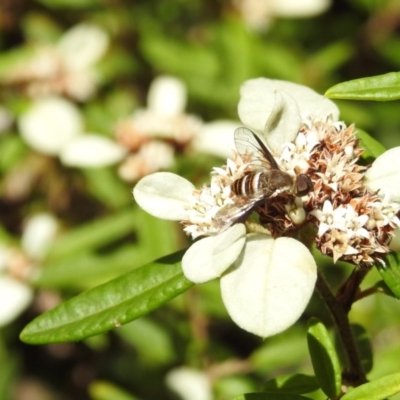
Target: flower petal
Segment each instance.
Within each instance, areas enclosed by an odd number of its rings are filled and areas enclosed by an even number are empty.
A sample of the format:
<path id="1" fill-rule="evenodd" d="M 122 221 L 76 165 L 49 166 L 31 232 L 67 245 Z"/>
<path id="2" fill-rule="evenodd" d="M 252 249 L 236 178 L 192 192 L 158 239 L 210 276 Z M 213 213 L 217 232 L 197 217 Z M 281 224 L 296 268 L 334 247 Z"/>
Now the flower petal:
<path id="1" fill-rule="evenodd" d="M 107 33 L 97 26 L 86 23 L 82 23 L 75 26 L 65 33 L 60 40 L 58 44 L 58 48 L 68 66 L 74 69 L 79 69 L 86 68 L 96 63 L 104 54 L 108 46 L 109 40 Z"/>
<path id="2" fill-rule="evenodd" d="M 379 191 L 378 194 L 383 197 L 389 195 L 392 201 L 400 202 L 400 147 L 395 147 L 385 152 L 374 161 L 370 169 L 366 172 L 364 185 L 371 191 Z"/>
<path id="3" fill-rule="evenodd" d="M 274 106 L 275 100 L 273 95 L 276 90 L 284 91 L 290 95 L 295 101 L 299 108 L 302 119 L 311 113 L 323 119 L 332 114 L 333 119 L 337 120 L 339 116 L 339 111 L 336 105 L 331 101 L 325 98 L 311 89 L 305 86 L 285 81 L 260 78 L 245 81 L 240 90 L 240 100 L 238 108 L 239 117 L 244 124 L 259 133 L 262 133 L 267 120 Z"/>
<path id="4" fill-rule="evenodd" d="M 234 322 L 243 329 L 263 337 L 270 336 L 281 332 L 290 326 L 299 318 L 306 307 L 313 292 L 316 279 L 316 264 L 311 254 L 303 244 L 292 238 L 281 237 L 275 240 L 268 236 L 261 234 L 248 235 L 245 248 L 240 258 L 235 264 L 221 279 L 222 298 L 229 313 Z"/>
<path id="5" fill-rule="evenodd" d="M 34 149 L 40 152 L 51 155 L 57 155 L 67 142 L 82 132 L 83 124 L 82 117 L 77 107 L 70 102 L 61 98 L 53 96 L 51 96 L 38 100 L 20 117 L 18 122 L 21 135 L 26 142 Z"/>
<path id="6" fill-rule="evenodd" d="M 166 382 L 169 388 L 178 394 L 182 400 L 212 400 L 213 398 L 211 384 L 210 380 L 205 372 L 188 367 L 180 367 L 174 369 L 167 373 L 166 378 Z"/>
<path id="7" fill-rule="evenodd" d="M 194 138 L 192 142 L 192 147 L 197 151 L 202 152 L 224 158 L 228 158 L 233 157 L 235 147 L 234 138 L 234 131 L 242 125 L 237 122 L 228 120 L 219 120 L 204 124 L 201 130 Z"/>
<path id="8" fill-rule="evenodd" d="M 300 129 L 301 123 L 300 111 L 296 103 L 292 97 L 285 92 L 277 90 L 274 94 L 275 96 L 275 102 L 264 128 L 264 137 L 269 146 L 272 150 L 279 151 L 283 143 L 294 141 Z"/>
<path id="9" fill-rule="evenodd" d="M 38 214 L 30 218 L 27 222 L 24 228 L 21 240 L 21 245 L 23 249 L 28 255 L 37 260 L 44 258 L 52 242 L 55 238 L 57 232 L 58 226 L 57 220 L 50 214 L 42 213 L 43 214 Z"/>
<path id="10" fill-rule="evenodd" d="M 153 80 L 149 89 L 147 100 L 147 105 L 150 110 L 156 114 L 166 116 L 171 116 L 178 115 L 184 112 L 186 105 L 186 100 L 187 96 L 185 84 L 180 79 L 170 76 L 159 76 Z"/>
<path id="11" fill-rule="evenodd" d="M 188 198 L 192 193 L 195 188 L 193 184 L 187 180 L 175 174 L 166 172 L 159 172 L 147 176 L 143 178 L 138 182 L 133 190 L 133 194 L 136 201 L 140 207 L 150 214 L 156 217 L 169 220 L 184 220 L 187 214 L 185 207 L 189 205 Z"/>
<path id="12" fill-rule="evenodd" d="M 122 160 L 126 154 L 126 149 L 116 143 L 108 138 L 94 134 L 86 134 L 75 138 L 65 145 L 60 154 L 60 160 L 64 165 L 76 167 L 102 167 L 112 165 Z"/>
<path id="13" fill-rule="evenodd" d="M 11 322 L 16 318 L 27 308 L 33 297 L 33 292 L 31 288 L 16 280 L 10 277 L 4 276 L 0 276 L 0 326 L 4 326 Z"/>
<path id="14" fill-rule="evenodd" d="M 320 14 L 324 12 L 328 9 L 331 4 L 331 0 L 302 0 L 301 2 L 292 0 L 269 0 L 270 6 L 273 10 L 274 14 L 281 17 L 292 17 L 290 18 L 311 17 Z"/>
<path id="15" fill-rule="evenodd" d="M 220 276 L 226 269 L 230 267 L 240 254 L 245 243 L 246 235 L 246 230 L 244 224 L 236 224 L 217 236 L 213 236 L 202 239 L 192 245 L 185 254 L 182 260 L 182 266 L 185 276 L 191 281 L 195 283 L 203 283 L 216 278 Z"/>

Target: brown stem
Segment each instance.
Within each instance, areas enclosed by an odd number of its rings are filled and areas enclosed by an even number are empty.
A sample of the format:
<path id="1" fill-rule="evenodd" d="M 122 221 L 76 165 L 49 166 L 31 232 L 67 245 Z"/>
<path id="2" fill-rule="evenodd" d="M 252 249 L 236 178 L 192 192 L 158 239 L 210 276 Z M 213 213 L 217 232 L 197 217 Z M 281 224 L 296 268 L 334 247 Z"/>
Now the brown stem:
<path id="1" fill-rule="evenodd" d="M 346 383 L 352 386 L 357 386 L 367 381 L 362 366 L 353 334 L 347 314 L 348 310 L 346 309 L 348 305 L 338 301 L 323 277 L 319 271 L 316 286 L 318 292 L 328 308 L 336 325 L 338 333 L 341 339 L 347 357 L 348 369 L 343 372 L 343 378 Z"/>
<path id="2" fill-rule="evenodd" d="M 341 286 L 337 292 L 336 297 L 337 301 L 341 303 L 344 310 L 347 314 L 349 312 L 353 304 L 359 296 L 360 290 L 360 285 L 362 281 L 370 270 L 370 268 L 367 267 L 363 268 L 358 268 L 354 269 L 352 273 L 345 283 Z"/>

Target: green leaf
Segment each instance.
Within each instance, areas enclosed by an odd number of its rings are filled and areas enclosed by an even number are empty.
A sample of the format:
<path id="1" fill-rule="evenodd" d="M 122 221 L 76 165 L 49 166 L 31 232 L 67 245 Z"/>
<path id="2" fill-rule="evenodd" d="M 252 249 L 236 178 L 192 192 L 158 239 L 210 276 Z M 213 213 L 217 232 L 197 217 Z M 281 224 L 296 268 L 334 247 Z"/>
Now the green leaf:
<path id="1" fill-rule="evenodd" d="M 132 202 L 132 197 L 131 190 L 124 184 L 122 182 L 110 168 L 88 168 L 82 170 L 87 180 L 87 187 L 89 192 L 90 192 L 101 201 L 110 207 L 116 209 L 124 207 Z"/>
<path id="2" fill-rule="evenodd" d="M 341 398 L 341 400 L 382 400 L 394 395 L 400 392 L 400 373 L 395 373 L 362 385 L 355 388 Z"/>
<path id="3" fill-rule="evenodd" d="M 295 325 L 279 335 L 270 338 L 251 355 L 250 361 L 253 368 L 259 373 L 264 375 L 268 374 L 272 374 L 275 370 L 287 368 L 288 365 L 295 366 L 300 364 L 308 354 L 308 350 L 304 340 L 304 331 Z"/>
<path id="4" fill-rule="evenodd" d="M 375 159 L 386 151 L 386 149 L 381 143 L 371 136 L 366 132 L 358 128 L 357 129 L 356 136 L 360 141 L 360 147 L 364 148 L 364 152 L 361 156 L 365 159 L 371 158 Z"/>
<path id="5" fill-rule="evenodd" d="M 318 389 L 319 385 L 315 377 L 303 374 L 297 374 L 291 375 L 281 376 L 273 379 L 267 382 L 264 387 L 264 390 L 270 393 L 273 392 L 277 392 L 291 394 L 303 394 L 312 392 Z"/>
<path id="6" fill-rule="evenodd" d="M 184 251 L 180 251 L 171 255 L 150 263 L 127 274 L 80 294 L 38 317 L 26 326 L 20 336 L 21 340 L 30 344 L 40 344 L 75 341 L 99 334 L 129 322 L 151 312 L 178 295 L 189 289 L 193 284 L 184 277 L 181 267 L 181 261 Z"/>
<path id="7" fill-rule="evenodd" d="M 134 347 L 142 364 L 152 366 L 166 364 L 174 361 L 176 353 L 174 349 L 170 332 L 163 327 L 148 318 L 140 318 L 119 328 L 117 332 L 125 341 Z"/>
<path id="8" fill-rule="evenodd" d="M 351 327 L 357 348 L 363 371 L 368 374 L 372 369 L 373 365 L 373 356 L 372 347 L 368 333 L 364 327 L 358 324 L 351 324 Z M 335 333 L 335 338 L 336 348 L 338 352 L 339 357 L 343 365 L 345 365 L 347 361 L 347 356 L 343 348 L 341 339 L 339 335 Z"/>
<path id="9" fill-rule="evenodd" d="M 53 245 L 49 254 L 49 259 L 55 259 L 74 255 L 79 252 L 85 251 L 105 245 L 129 233 L 133 233 L 137 211 L 132 207 L 129 208 L 105 217 L 83 225 L 71 230 L 66 234 L 58 239 Z"/>
<path id="10" fill-rule="evenodd" d="M 58 9 L 62 8 L 69 9 L 77 9 L 75 10 L 97 7 L 101 5 L 101 3 L 97 0 L 38 0 L 38 2 L 51 9 Z"/>
<path id="11" fill-rule="evenodd" d="M 305 400 L 310 399 L 310 398 L 298 395 L 287 394 L 269 393 L 247 393 L 249 394 L 245 394 L 238 396 L 235 397 L 231 400 Z"/>
<path id="12" fill-rule="evenodd" d="M 336 398 L 341 392 L 341 371 L 338 356 L 335 350 L 334 345 L 326 328 L 322 322 L 315 318 L 311 318 L 308 325 L 307 341 L 315 375 L 320 387 L 329 398 Z"/>
<path id="13" fill-rule="evenodd" d="M 89 387 L 89 391 L 90 395 L 93 400 L 139 400 L 139 398 L 128 393 L 124 390 L 109 382 L 105 381 L 96 381 L 91 383 Z"/>
<path id="14" fill-rule="evenodd" d="M 395 100 L 400 99 L 400 72 L 392 72 L 382 75 L 357 79 L 341 83 L 333 86 L 326 91 L 325 96 L 329 98 L 338 99 L 367 100 L 382 101 Z"/>
<path id="15" fill-rule="evenodd" d="M 20 355 L 12 350 L 12 346 L 10 346 L 10 343 L 6 343 L 2 335 L 0 335 L 0 363 L 1 367 L 0 382 L 0 399 L 10 399 L 14 398 L 15 394 L 15 385 L 20 375 L 21 367 L 21 362 Z"/>
<path id="16" fill-rule="evenodd" d="M 157 251 L 151 257 L 148 251 L 139 246 L 133 245 L 120 246 L 117 250 L 110 254 L 79 253 L 78 255 L 66 258 L 61 260 L 46 264 L 45 268 L 41 269 L 34 282 L 36 287 L 57 288 L 57 289 L 70 288 L 87 289 L 115 278 L 120 275 L 133 270 L 149 262 L 153 258 L 158 256 Z"/>
<path id="17" fill-rule="evenodd" d="M 197 44 L 178 42 L 168 37 L 163 33 L 154 28 L 142 31 L 141 40 L 139 44 L 145 58 L 153 65 L 157 65 L 158 69 L 181 77 L 188 80 L 194 76 L 199 80 L 206 80 L 212 79 L 217 75 L 220 67 L 216 55 L 205 46 L 195 45 Z"/>
<path id="18" fill-rule="evenodd" d="M 351 326 L 359 353 L 361 360 L 362 367 L 365 373 L 369 373 L 372 369 L 373 365 L 373 354 L 371 342 L 369 338 L 368 334 L 365 328 L 358 324 L 352 324 Z"/>
<path id="19" fill-rule="evenodd" d="M 395 252 L 391 252 L 386 255 L 384 259 L 386 266 L 384 266 L 377 261 L 376 266 L 381 276 L 386 284 L 390 289 L 396 298 L 400 300 L 400 254 Z"/>

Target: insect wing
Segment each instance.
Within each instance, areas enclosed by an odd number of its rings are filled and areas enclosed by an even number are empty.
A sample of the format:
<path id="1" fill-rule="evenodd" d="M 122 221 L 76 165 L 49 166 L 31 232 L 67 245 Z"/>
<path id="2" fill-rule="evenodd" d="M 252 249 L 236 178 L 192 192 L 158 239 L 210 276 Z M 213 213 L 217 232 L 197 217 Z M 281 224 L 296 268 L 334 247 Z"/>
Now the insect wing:
<path id="1" fill-rule="evenodd" d="M 249 129 L 244 127 L 240 127 L 235 130 L 234 135 L 235 145 L 237 150 L 239 154 L 244 160 L 249 156 L 251 160 L 251 164 L 264 167 L 264 168 L 279 169 L 279 167 L 272 155 L 263 142 L 258 136 Z"/>
<path id="2" fill-rule="evenodd" d="M 262 197 L 256 197 L 251 199 L 237 196 L 235 199 L 234 203 L 228 204 L 221 208 L 217 213 L 214 218 L 212 223 L 214 228 L 220 233 L 227 229 L 229 227 L 236 222 L 243 216 L 251 210 Z"/>

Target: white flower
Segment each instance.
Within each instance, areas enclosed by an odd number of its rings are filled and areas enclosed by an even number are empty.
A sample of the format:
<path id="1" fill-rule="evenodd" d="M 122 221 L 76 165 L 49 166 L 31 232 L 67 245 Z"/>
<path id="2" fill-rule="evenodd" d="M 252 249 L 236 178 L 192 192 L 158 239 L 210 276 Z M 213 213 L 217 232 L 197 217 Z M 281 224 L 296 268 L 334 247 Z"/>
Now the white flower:
<path id="1" fill-rule="evenodd" d="M 158 170 L 170 167 L 174 162 L 172 151 L 186 149 L 197 152 L 203 152 L 222 157 L 232 156 L 233 142 L 233 130 L 239 126 L 237 122 L 223 120 L 205 123 L 199 118 L 185 112 L 187 97 L 186 87 L 183 81 L 172 76 L 159 76 L 153 80 L 149 89 L 146 108 L 136 110 L 131 116 L 120 121 L 116 127 L 116 141 L 131 152 L 120 168 L 119 173 L 122 178 L 129 181 L 133 181 Z"/>
<path id="2" fill-rule="evenodd" d="M 400 147 L 395 147 L 385 152 L 376 159 L 366 173 L 365 180 L 365 185 L 369 190 L 373 192 L 377 191 L 379 196 L 383 198 L 386 197 L 395 202 L 400 203 Z"/>
<path id="3" fill-rule="evenodd" d="M 83 23 L 75 26 L 66 32 L 54 46 L 35 44 L 33 55 L 11 69 L 5 79 L 10 83 L 21 83 L 26 84 L 28 94 L 35 98 L 51 94 L 63 94 L 80 101 L 85 101 L 93 95 L 99 80 L 95 65 L 103 56 L 107 49 L 109 41 L 107 33 L 97 26 L 87 23 Z"/>
<path id="4" fill-rule="evenodd" d="M 96 134 L 84 134 L 83 120 L 79 110 L 74 104 L 60 97 L 48 96 L 37 100 L 19 117 L 18 124 L 21 135 L 28 145 L 42 153 L 54 156 L 59 156 L 61 161 L 69 166 L 88 167 L 95 167 L 111 165 L 121 160 L 126 155 L 126 150 L 110 139 Z"/>
<path id="5" fill-rule="evenodd" d="M 4 326 L 11 322 L 21 314 L 29 305 L 33 298 L 33 289 L 28 283 L 33 277 L 38 264 L 46 255 L 54 239 L 58 229 L 58 225 L 54 217 L 48 214 L 37 214 L 26 221 L 21 239 L 21 249 L 6 245 L 0 246 L 0 326 Z"/>
<path id="6" fill-rule="evenodd" d="M 299 84 L 284 81 L 261 78 L 246 81 L 241 87 L 240 92 L 241 97 L 238 107 L 239 116 L 243 124 L 260 134 L 265 139 L 269 146 L 274 151 L 278 151 L 284 143 L 294 141 L 299 133 L 302 123 L 310 116 L 317 116 L 321 120 L 331 117 L 333 121 L 338 120 L 339 115 L 339 111 L 336 105 L 331 101 L 325 98 L 311 89 Z"/>
<path id="7" fill-rule="evenodd" d="M 203 124 L 198 134 L 194 136 L 191 145 L 194 151 L 200 152 L 220 157 L 225 159 L 233 156 L 233 149 L 235 149 L 233 132 L 241 125 L 237 122 L 228 120 L 218 120 Z"/>
<path id="8" fill-rule="evenodd" d="M 172 139 L 179 143 L 184 143 L 190 140 L 200 129 L 202 125 L 202 121 L 194 115 L 190 115 L 185 113 L 187 97 L 186 87 L 180 79 L 170 76 L 159 76 L 153 80 L 149 89 L 147 100 L 147 108 L 135 111 L 129 120 L 131 125 L 132 132 L 151 138 L 155 137 L 160 138 Z"/>
<path id="9" fill-rule="evenodd" d="M 11 277 L 0 273 L 0 327 L 7 325 L 20 315 L 28 306 L 31 302 L 33 297 L 33 292 L 31 288 L 23 283 Z"/>
<path id="10" fill-rule="evenodd" d="M 320 222 L 318 230 L 318 236 L 323 236 L 327 230 L 335 228 L 344 231 L 345 229 L 345 220 L 344 216 L 347 210 L 343 207 L 339 207 L 334 210 L 332 204 L 328 199 L 324 203 L 322 210 L 317 209 L 310 212 L 310 214 L 315 216 Z"/>
<path id="11" fill-rule="evenodd" d="M 233 0 L 234 5 L 238 8 L 242 15 L 245 22 L 251 29 L 258 30 L 265 30 L 269 25 L 271 19 L 275 17 L 292 18 L 297 18 L 312 17 L 326 11 L 329 7 L 331 3 L 330 0 L 308 0 L 304 1 L 288 0 Z"/>
<path id="12" fill-rule="evenodd" d="M 243 224 L 236 224 L 217 235 L 206 237 L 194 243 L 185 254 L 182 261 L 183 272 L 188 279 L 196 283 L 202 283 L 220 277 L 223 301 L 230 315 L 239 326 L 248 331 L 263 337 L 269 336 L 284 330 L 298 319 L 304 310 L 312 294 L 316 278 L 316 264 L 308 249 L 301 243 L 291 238 L 280 238 L 275 240 L 265 234 L 247 235 Z M 185 179 L 173 174 L 160 172 L 146 177 L 139 181 L 133 192 L 135 199 L 144 210 L 160 218 L 182 221 L 189 221 L 193 215 L 191 197 L 194 191 L 193 185 Z"/>
<path id="13" fill-rule="evenodd" d="M 118 169 L 119 174 L 121 178 L 127 181 L 136 181 L 142 177 L 158 171 L 164 169 L 171 167 L 174 163 L 174 148 L 169 144 L 158 140 L 154 140 L 143 144 L 140 148 L 138 152 L 129 155 L 123 162 Z"/>
<path id="14" fill-rule="evenodd" d="M 166 376 L 166 382 L 169 388 L 180 396 L 182 400 L 212 400 L 213 398 L 211 384 L 210 380 L 204 372 L 188 367 L 179 367 L 181 368 L 176 368 L 168 372 Z"/>

